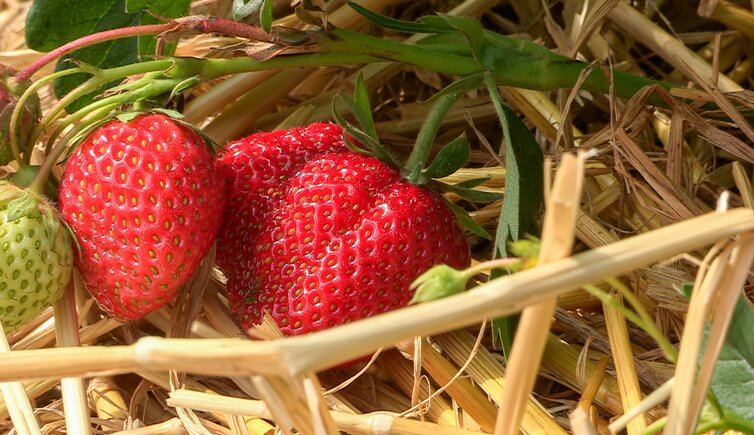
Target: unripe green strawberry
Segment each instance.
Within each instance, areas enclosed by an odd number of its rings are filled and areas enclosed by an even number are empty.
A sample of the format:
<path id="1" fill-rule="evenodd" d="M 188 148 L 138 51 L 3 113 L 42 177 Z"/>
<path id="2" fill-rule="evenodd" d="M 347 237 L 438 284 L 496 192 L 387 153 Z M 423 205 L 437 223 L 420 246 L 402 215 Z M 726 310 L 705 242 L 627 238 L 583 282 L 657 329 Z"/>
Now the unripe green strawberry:
<path id="1" fill-rule="evenodd" d="M 0 64 L 0 166 L 5 165 L 14 159 L 10 144 L 10 123 L 12 114 L 16 106 L 18 99 L 31 82 L 27 81 L 16 85 L 14 77 L 17 71 L 10 67 Z M 26 101 L 20 116 L 20 125 L 17 129 L 19 150 L 22 152 L 26 151 L 30 137 L 40 116 L 40 103 L 36 94 Z"/>
<path id="2" fill-rule="evenodd" d="M 49 306 L 60 297 L 71 277 L 74 255 L 68 231 L 61 222 L 53 206 L 45 200 L 3 181 L 0 185 L 0 251 L 2 255 L 0 262 L 0 316 L 5 332 L 11 332 L 37 316 L 42 310 Z"/>

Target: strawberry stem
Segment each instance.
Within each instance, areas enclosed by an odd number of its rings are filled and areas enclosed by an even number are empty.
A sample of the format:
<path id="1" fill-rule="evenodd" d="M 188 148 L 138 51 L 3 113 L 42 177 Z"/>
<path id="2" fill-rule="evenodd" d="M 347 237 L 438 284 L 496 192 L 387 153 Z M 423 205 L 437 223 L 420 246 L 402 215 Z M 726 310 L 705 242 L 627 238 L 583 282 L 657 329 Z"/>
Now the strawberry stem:
<path id="1" fill-rule="evenodd" d="M 407 178 L 411 183 L 415 184 L 419 183 L 422 175 L 421 171 L 430 153 L 433 143 L 443 119 L 452 106 L 460 97 L 461 93 L 452 93 L 438 98 L 435 104 L 428 114 L 417 136 L 416 142 L 408 159 L 405 165 L 405 169 L 408 174 Z"/>
<path id="2" fill-rule="evenodd" d="M 240 57 L 224 59 L 192 58 L 172 58 L 174 65 L 165 73 L 170 77 L 184 77 L 199 76 L 206 79 L 233 74 L 266 70 L 326 66 L 352 64 L 369 64 L 385 61 L 381 58 L 369 55 L 333 52 L 318 52 L 320 53 L 289 55 L 281 55 L 267 60 L 261 61 L 246 57 Z"/>
<path id="3" fill-rule="evenodd" d="M 510 258 L 503 258 L 495 259 L 483 262 L 468 268 L 463 271 L 464 275 L 469 279 L 475 275 L 484 271 L 501 268 L 504 269 L 508 269 L 513 266 L 521 264 L 523 260 L 520 258 L 512 257 Z"/>
<path id="4" fill-rule="evenodd" d="M 62 154 L 68 147 L 71 139 L 79 132 L 90 124 L 105 116 L 124 103 L 138 101 L 157 95 L 163 94 L 171 91 L 184 80 L 172 79 L 157 79 L 147 76 L 127 86 L 128 91 L 103 98 L 77 111 L 73 114 L 65 118 L 51 136 L 48 143 L 52 144 L 62 132 L 70 125 L 78 122 L 88 116 L 90 123 L 80 124 L 71 131 L 48 152 L 44 161 L 29 188 L 40 193 L 52 169 Z"/>
<path id="5" fill-rule="evenodd" d="M 45 54 L 16 75 L 15 80 L 19 83 L 29 78 L 44 66 L 69 53 L 91 45 L 112 40 L 135 36 L 158 35 L 170 33 L 182 34 L 186 35 L 196 33 L 220 33 L 259 41 L 272 42 L 271 36 L 258 27 L 221 18 L 198 16 L 190 16 L 167 23 L 161 24 L 133 26 L 108 30 L 85 36 L 63 45 Z"/>
<path id="6" fill-rule="evenodd" d="M 54 79 L 75 73 L 81 71 L 77 68 L 73 68 L 65 71 L 59 71 L 39 79 L 30 85 L 19 98 L 10 119 L 9 126 L 9 136 L 10 146 L 15 160 L 20 164 L 24 164 L 28 165 L 30 161 L 31 152 L 27 152 L 22 162 L 21 156 L 18 132 L 20 124 L 23 110 L 30 98 L 43 86 Z M 36 143 L 32 139 L 31 144 Z"/>
<path id="7" fill-rule="evenodd" d="M 154 61 L 132 64 L 120 67 L 95 71 L 94 76 L 70 92 L 62 98 L 43 116 L 32 137 L 32 143 L 36 142 L 42 134 L 54 121 L 58 119 L 65 108 L 70 104 L 79 98 L 95 90 L 104 84 L 124 78 L 131 75 L 144 74 L 150 72 L 165 70 L 171 67 L 174 62 L 170 60 L 159 60 Z"/>

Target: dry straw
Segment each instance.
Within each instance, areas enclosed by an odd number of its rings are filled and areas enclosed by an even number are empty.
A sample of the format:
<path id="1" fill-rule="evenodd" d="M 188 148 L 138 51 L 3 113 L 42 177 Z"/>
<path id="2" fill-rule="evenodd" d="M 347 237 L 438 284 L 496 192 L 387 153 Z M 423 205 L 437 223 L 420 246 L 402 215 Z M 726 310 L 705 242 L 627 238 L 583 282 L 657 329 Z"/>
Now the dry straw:
<path id="1" fill-rule="evenodd" d="M 259 434 L 287 433 L 426 434 L 493 433 L 516 433 L 520 427 L 526 433 L 639 433 L 648 425 L 667 424 L 666 433 L 691 433 L 698 418 L 733 308 L 748 273 L 753 254 L 754 212 L 744 209 L 712 211 L 721 192 L 731 188 L 730 203 L 750 209 L 754 203 L 751 169 L 753 132 L 746 120 L 752 67 L 745 50 L 751 36 L 752 12 L 724 0 L 700 2 L 699 14 L 727 26 L 723 32 L 695 31 L 694 24 L 708 26 L 704 19 L 685 14 L 683 23 L 663 14 L 683 2 L 648 3 L 643 11 L 622 2 L 562 2 L 562 17 L 534 2 L 511 1 L 501 9 L 493 1 L 464 0 L 449 14 L 481 16 L 488 27 L 556 47 L 560 53 L 654 77 L 660 76 L 689 86 L 668 91 L 646 88 L 627 101 L 578 90 L 556 93 L 500 87 L 500 93 L 534 131 L 544 150 L 560 162 L 545 172 L 554 180 L 543 225 L 543 253 L 538 267 L 488 282 L 485 274 L 464 294 L 303 337 L 277 339 L 270 331 L 261 333 L 267 341 L 249 341 L 229 315 L 223 277 L 207 266 L 178 303 L 127 326 L 102 316 L 78 282 L 54 308 L 8 338 L 0 358 L 0 415 L 18 434 L 57 433 L 181 434 L 186 433 Z M 221 142 L 251 131 L 329 119 L 333 95 L 350 87 L 358 73 L 363 73 L 373 97 L 377 129 L 399 154 L 407 150 L 430 108 L 421 102 L 448 82 L 448 78 L 394 64 L 381 64 L 248 73 L 204 83 L 189 95 L 185 116 Z M 488 177 L 481 189 L 505 192 L 505 158 L 500 149 L 499 125 L 490 98 L 474 91 L 463 97 L 441 124 L 438 146 L 465 132 L 474 145 L 469 165 L 444 180 L 453 183 Z M 488 330 L 478 328 L 485 320 L 524 311 L 511 360 L 506 362 L 491 344 Z M 408 20 L 446 7 L 444 0 L 413 3 L 365 0 L 364 6 Z M 190 56 L 224 55 L 233 38 L 205 36 L 182 40 L 177 53 Z M 0 60 L 21 68 L 37 57 L 21 40 L 4 36 Z M 331 22 L 347 28 L 372 31 L 344 2 L 325 2 Z M 475 221 L 494 233 L 503 202 L 470 207 L 454 194 L 447 197 L 466 207 Z M 0 20 L 8 35 L 21 34 L 27 2 L 6 2 Z M 198 13 L 227 17 L 231 2 L 197 2 L 193 6 Z M 378 350 L 383 350 L 364 370 L 328 368 Z M 692 278 L 699 269 L 693 299 L 687 300 L 675 289 Z M 668 349 L 653 338 L 680 343 L 675 365 L 664 359 Z M 479 263 L 489 259 L 483 242 L 471 238 Z M 621 278 L 595 288 L 601 299 L 579 289 L 617 276 Z M 298 28 L 305 26 L 292 14 L 280 17 L 279 23 Z M 390 38 L 418 44 L 422 35 L 388 34 Z M 577 149 L 594 150 L 588 162 L 567 152 Z M 46 108 L 53 99 L 49 86 L 40 93 Z M 648 320 L 647 332 L 636 327 L 631 319 Z M 701 330 L 711 324 L 706 346 L 702 346 Z M 515 10 L 516 22 L 500 11 Z M 659 96 L 663 107 L 648 105 Z M 622 296 L 634 311 L 619 303 Z"/>

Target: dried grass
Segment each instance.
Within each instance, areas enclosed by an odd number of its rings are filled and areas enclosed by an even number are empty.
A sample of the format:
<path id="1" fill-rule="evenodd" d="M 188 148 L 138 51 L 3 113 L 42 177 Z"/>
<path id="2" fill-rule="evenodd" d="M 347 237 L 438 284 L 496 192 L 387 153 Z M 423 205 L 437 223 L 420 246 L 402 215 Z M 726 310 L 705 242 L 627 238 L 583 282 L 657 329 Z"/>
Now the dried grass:
<path id="1" fill-rule="evenodd" d="M 501 86 L 500 93 L 532 129 L 553 164 L 547 175 L 554 180 L 543 225 L 543 256 L 538 267 L 478 286 L 464 294 L 304 337 L 275 339 L 274 331 L 260 332 L 268 341 L 248 341 L 229 315 L 223 279 L 209 258 L 178 301 L 141 321 L 124 324 L 102 316 L 77 279 L 62 301 L 21 330 L 9 335 L 0 358 L 0 431 L 20 434 L 57 433 L 181 434 L 186 433 L 269 434 L 275 433 L 436 434 L 494 433 L 516 433 L 519 419 L 524 433 L 639 433 L 667 414 L 667 433 L 688 434 L 696 421 L 734 302 L 749 278 L 754 224 L 752 174 L 754 132 L 749 124 L 752 76 L 751 42 L 754 17 L 750 10 L 724 0 L 700 2 L 698 13 L 681 0 L 648 3 L 645 11 L 623 2 L 562 0 L 543 10 L 542 2 L 434 1 L 414 2 L 369 0 L 362 4 L 406 20 L 437 11 L 477 16 L 491 29 L 539 42 L 564 54 L 680 84 L 672 92 L 648 88 L 627 101 L 577 90 L 550 93 Z M 451 78 L 388 63 L 372 65 L 248 73 L 205 82 L 188 95 L 185 115 L 220 143 L 253 131 L 329 119 L 333 94 L 351 89 L 357 73 L 363 73 L 372 94 L 378 132 L 397 154 L 406 154 L 428 110 L 422 102 Z M 453 183 L 488 176 L 483 189 L 505 192 L 505 161 L 495 109 L 485 93 L 466 94 L 441 125 L 437 147 L 465 131 L 473 146 L 469 165 L 446 179 Z M 578 289 L 612 276 L 620 277 L 665 339 L 681 349 L 674 364 L 664 359 L 663 350 L 647 333 L 626 320 L 623 312 Z M 22 25 L 31 2 L 10 0 L 0 5 L 0 62 L 21 68 L 39 56 L 24 46 Z M 481 325 L 485 320 L 522 311 L 523 317 L 513 352 L 506 361 Z M 215 55 L 235 40 L 204 35 L 183 40 L 177 53 L 194 56 Z M 494 233 L 502 204 L 498 201 L 475 209 L 451 194 L 448 198 L 466 207 L 475 221 Z M 376 32 L 339 1 L 326 2 L 331 20 L 342 26 Z M 228 16 L 231 1 L 195 1 L 196 12 Z M 369 367 L 330 368 L 382 348 Z M 484 240 L 472 238 L 474 261 L 489 260 L 492 246 Z M 690 302 L 678 293 L 680 286 L 696 277 L 697 287 Z M 701 328 L 712 320 L 708 347 L 701 348 Z M 731 211 L 715 211 L 721 192 L 726 192 Z M 48 85 L 39 92 L 47 109 L 55 102 Z M 279 20 L 286 25 L 303 27 L 292 14 Z M 575 158 L 571 151 L 590 150 L 589 159 Z M 649 104 L 658 96 L 664 106 Z"/>

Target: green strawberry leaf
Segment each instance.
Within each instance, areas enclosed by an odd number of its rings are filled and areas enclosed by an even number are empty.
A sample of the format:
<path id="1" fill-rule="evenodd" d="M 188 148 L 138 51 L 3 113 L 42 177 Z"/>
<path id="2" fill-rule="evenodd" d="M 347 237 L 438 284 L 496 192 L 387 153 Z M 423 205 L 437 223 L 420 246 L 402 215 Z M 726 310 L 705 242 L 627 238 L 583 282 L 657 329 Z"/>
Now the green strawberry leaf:
<path id="1" fill-rule="evenodd" d="M 427 178 L 441 178 L 452 174 L 465 165 L 469 158 L 470 154 L 470 147 L 468 142 L 464 136 L 461 136 L 452 141 L 441 150 L 424 173 Z"/>
<path id="2" fill-rule="evenodd" d="M 13 200 L 8 204 L 7 216 L 6 217 L 7 222 L 12 222 L 21 218 L 28 217 L 36 217 L 39 213 L 39 206 L 38 201 L 32 194 L 25 194 L 20 197 Z"/>
<path id="3" fill-rule="evenodd" d="M 35 0 L 27 16 L 26 27 L 26 39 L 28 47 L 40 51 L 49 51 L 81 37 L 105 30 L 157 22 L 156 18 L 145 10 L 161 17 L 173 18 L 186 14 L 190 4 L 188 0 Z M 56 66 L 57 70 L 67 69 L 79 63 L 87 64 L 97 68 L 109 68 L 138 62 L 141 55 L 146 56 L 152 54 L 156 45 L 154 36 L 137 38 L 133 37 L 104 42 L 80 49 L 60 59 Z M 90 77 L 87 73 L 69 75 L 53 81 L 56 95 L 59 99 Z M 73 111 L 93 101 L 93 96 L 116 84 L 112 83 L 73 103 L 68 110 Z M 167 54 L 172 54 L 169 47 Z"/>
<path id="4" fill-rule="evenodd" d="M 544 202 L 543 169 L 543 153 L 535 138 L 520 118 L 508 107 L 504 104 L 493 79 L 489 74 L 486 78 L 487 87 L 503 128 L 506 151 L 506 171 L 505 192 L 501 214 L 496 234 L 493 258 L 505 258 L 510 256 L 507 245 L 511 241 L 517 241 L 527 236 L 539 236 L 538 218 Z M 502 345 L 506 355 L 510 350 L 518 320 L 516 316 L 494 319 L 492 323 L 493 343 Z M 493 271 L 490 275 L 491 280 L 503 275 L 501 271 Z"/>
<path id="5" fill-rule="evenodd" d="M 454 31 L 454 28 L 441 18 L 436 16 L 421 17 L 417 21 L 413 22 L 403 21 L 390 18 L 374 12 L 367 9 L 354 2 L 348 2 L 348 5 L 368 20 L 386 29 L 409 33 L 433 33 Z"/>
<path id="6" fill-rule="evenodd" d="M 747 301 L 741 298 L 735 308 L 725 343 L 718 359 L 710 388 L 720 404 L 750 421 L 754 421 L 754 403 L 751 399 L 754 395 L 754 336 L 751 332 L 754 328 L 754 313 Z"/>
<path id="7" fill-rule="evenodd" d="M 139 24 L 143 25 L 152 24 L 156 24 L 163 21 L 162 19 L 169 19 L 181 17 L 188 15 L 191 4 L 191 0 L 126 0 L 126 13 L 141 13 L 141 19 Z M 156 52 L 156 38 L 152 36 L 139 36 L 138 41 L 139 53 L 142 60 Z M 162 54 L 166 56 L 172 56 L 175 52 L 177 45 L 176 43 L 165 44 Z"/>
<path id="8" fill-rule="evenodd" d="M 473 220 L 466 210 L 443 197 L 442 197 L 446 205 L 452 210 L 462 227 L 483 238 L 490 240 L 492 239 L 491 235 L 483 228 Z"/>

